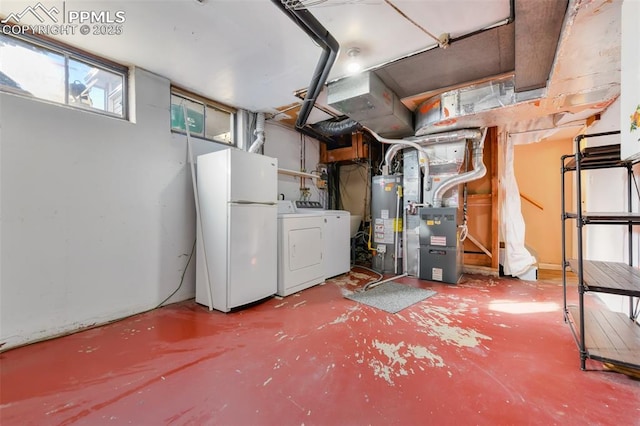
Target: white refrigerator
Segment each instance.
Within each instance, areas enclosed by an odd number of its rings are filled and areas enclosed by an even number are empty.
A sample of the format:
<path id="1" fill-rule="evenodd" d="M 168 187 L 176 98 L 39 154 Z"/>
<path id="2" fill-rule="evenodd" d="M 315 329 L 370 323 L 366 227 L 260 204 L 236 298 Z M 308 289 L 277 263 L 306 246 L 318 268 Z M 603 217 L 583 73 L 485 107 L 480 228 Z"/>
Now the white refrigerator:
<path id="1" fill-rule="evenodd" d="M 223 312 L 257 301 L 275 294 L 277 290 L 277 159 L 232 148 L 197 156 L 197 204 L 198 216 L 196 270 L 196 302 Z"/>

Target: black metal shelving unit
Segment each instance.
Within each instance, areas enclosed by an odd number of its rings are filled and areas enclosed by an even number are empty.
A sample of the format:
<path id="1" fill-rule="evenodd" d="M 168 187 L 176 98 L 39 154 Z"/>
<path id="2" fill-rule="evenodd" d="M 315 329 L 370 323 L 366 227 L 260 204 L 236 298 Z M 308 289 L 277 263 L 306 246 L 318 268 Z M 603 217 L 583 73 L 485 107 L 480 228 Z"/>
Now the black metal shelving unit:
<path id="1" fill-rule="evenodd" d="M 587 358 L 631 368 L 640 368 L 640 326 L 637 321 L 636 305 L 640 297 L 640 270 L 633 266 L 632 226 L 640 223 L 640 213 L 631 212 L 632 197 L 633 165 L 638 161 L 626 161 L 621 159 L 619 144 L 580 149 L 582 139 L 620 134 L 620 130 L 586 135 L 580 135 L 575 138 L 575 154 L 561 156 L 562 255 L 564 268 L 562 272 L 563 288 L 563 301 L 565 321 L 569 323 L 580 352 L 581 369 L 585 371 Z M 582 171 L 606 168 L 627 168 L 627 200 L 628 212 L 582 212 Z M 583 248 L 583 228 L 588 225 L 626 225 L 628 229 L 628 263 L 595 261 L 584 259 Z M 597 292 L 615 294 L 629 297 L 629 315 L 600 308 L 585 307 L 585 292 Z M 567 259 L 565 223 L 569 220 L 575 221 L 577 230 L 577 240 L 576 259 Z M 568 172 L 575 172 L 575 186 L 576 208 L 574 212 L 567 212 L 565 200 L 565 177 Z M 578 304 L 574 306 L 567 305 L 567 266 L 578 275 Z"/>

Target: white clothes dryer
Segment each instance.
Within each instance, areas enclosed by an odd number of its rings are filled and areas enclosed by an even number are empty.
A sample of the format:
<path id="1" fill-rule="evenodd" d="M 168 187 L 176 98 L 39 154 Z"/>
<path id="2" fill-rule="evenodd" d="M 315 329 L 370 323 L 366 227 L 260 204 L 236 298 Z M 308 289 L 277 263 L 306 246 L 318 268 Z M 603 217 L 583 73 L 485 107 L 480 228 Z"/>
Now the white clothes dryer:
<path id="1" fill-rule="evenodd" d="M 350 229 L 351 227 L 350 212 L 342 210 L 324 210 L 320 202 L 314 201 L 296 201 L 296 211 L 300 213 L 309 214 L 316 214 L 320 213 L 324 215 L 324 233 L 323 244 L 324 278 L 326 279 L 349 272 L 351 267 L 351 256 L 350 252 L 351 246 L 350 238 L 351 234 Z"/>
<path id="2" fill-rule="evenodd" d="M 278 279 L 277 294 L 281 296 L 287 296 L 313 286 L 324 281 L 323 234 L 325 217 L 322 213 L 310 214 L 295 213 L 295 208 L 292 201 L 278 201 Z"/>

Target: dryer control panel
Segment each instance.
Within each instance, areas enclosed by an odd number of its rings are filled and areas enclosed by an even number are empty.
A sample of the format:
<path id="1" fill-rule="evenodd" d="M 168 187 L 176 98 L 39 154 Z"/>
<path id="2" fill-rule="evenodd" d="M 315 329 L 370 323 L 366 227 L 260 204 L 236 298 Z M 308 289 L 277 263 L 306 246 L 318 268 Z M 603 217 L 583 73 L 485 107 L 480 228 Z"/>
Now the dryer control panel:
<path id="1" fill-rule="evenodd" d="M 301 209 L 311 209 L 324 210 L 323 206 L 322 205 L 319 201 L 303 201 L 297 200 L 299 201 L 295 201 L 296 207 L 296 208 Z"/>

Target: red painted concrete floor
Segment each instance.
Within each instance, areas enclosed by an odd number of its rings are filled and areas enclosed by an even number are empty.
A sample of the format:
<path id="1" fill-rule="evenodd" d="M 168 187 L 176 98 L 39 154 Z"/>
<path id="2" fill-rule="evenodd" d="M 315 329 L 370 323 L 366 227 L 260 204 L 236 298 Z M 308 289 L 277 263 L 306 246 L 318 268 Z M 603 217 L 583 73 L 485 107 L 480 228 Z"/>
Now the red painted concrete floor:
<path id="1" fill-rule="evenodd" d="M 400 283 L 437 290 L 437 294 L 394 315 L 342 298 L 368 278 L 360 270 L 284 299 L 274 299 L 231 314 L 211 312 L 189 300 L 95 329 L 1 353 L 0 424 L 9 425 L 127 424 L 142 425 L 182 424 L 199 425 L 501 425 L 640 425 L 640 382 L 623 375 L 603 370 L 600 363 L 588 361 L 589 372 L 580 371 L 578 352 L 568 325 L 561 318 L 562 288 L 556 280 L 531 282 L 467 275 L 457 287 L 404 278 Z"/>

